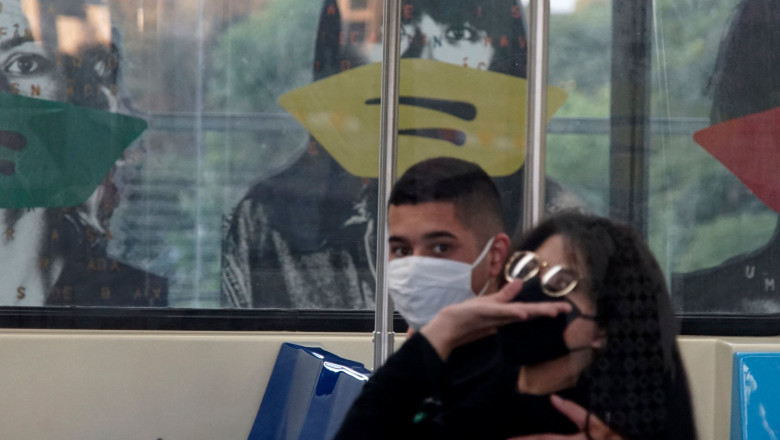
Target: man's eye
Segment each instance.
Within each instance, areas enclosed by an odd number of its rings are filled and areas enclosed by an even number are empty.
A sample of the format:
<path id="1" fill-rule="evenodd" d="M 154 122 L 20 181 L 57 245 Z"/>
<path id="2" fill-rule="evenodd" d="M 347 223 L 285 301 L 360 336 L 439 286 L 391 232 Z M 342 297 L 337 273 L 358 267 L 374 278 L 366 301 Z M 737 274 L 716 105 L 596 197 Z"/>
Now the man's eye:
<path id="1" fill-rule="evenodd" d="M 447 244 L 437 244 L 433 246 L 433 252 L 436 254 L 442 254 L 448 252 L 451 248 L 451 246 Z"/>
<path id="2" fill-rule="evenodd" d="M 22 55 L 12 58 L 6 65 L 4 69 L 5 72 L 16 75 L 28 75 L 37 73 L 45 67 L 46 61 L 44 58 L 38 55 L 28 54 L 26 55 Z"/>
<path id="3" fill-rule="evenodd" d="M 406 256 L 411 255 L 411 250 L 408 248 L 402 247 L 398 247 L 396 248 L 391 248 L 390 250 L 390 254 L 395 258 L 405 257 Z"/>

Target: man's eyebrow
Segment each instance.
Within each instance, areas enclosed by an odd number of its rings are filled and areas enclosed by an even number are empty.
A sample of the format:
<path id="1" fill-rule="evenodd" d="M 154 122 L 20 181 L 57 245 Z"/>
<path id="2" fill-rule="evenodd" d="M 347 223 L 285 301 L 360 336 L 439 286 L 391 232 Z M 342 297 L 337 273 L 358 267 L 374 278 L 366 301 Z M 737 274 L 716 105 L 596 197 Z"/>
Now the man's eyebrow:
<path id="1" fill-rule="evenodd" d="M 458 237 L 454 234 L 448 231 L 445 230 L 441 231 L 432 231 L 424 234 L 422 238 L 425 240 L 433 240 L 441 238 L 448 238 L 457 239 Z M 388 242 L 405 243 L 409 241 L 406 238 L 399 236 L 395 235 L 388 238 Z"/>
<path id="2" fill-rule="evenodd" d="M 451 238 L 456 239 L 457 237 L 456 235 L 448 231 L 444 230 L 442 231 L 432 231 L 427 233 L 423 235 L 423 239 L 427 240 L 431 240 L 441 238 Z"/>
<path id="3" fill-rule="evenodd" d="M 34 40 L 31 36 L 27 35 L 28 36 L 16 36 L 8 40 L 4 41 L 0 43 L 0 50 L 7 50 L 23 44 L 29 42 L 34 42 Z"/>

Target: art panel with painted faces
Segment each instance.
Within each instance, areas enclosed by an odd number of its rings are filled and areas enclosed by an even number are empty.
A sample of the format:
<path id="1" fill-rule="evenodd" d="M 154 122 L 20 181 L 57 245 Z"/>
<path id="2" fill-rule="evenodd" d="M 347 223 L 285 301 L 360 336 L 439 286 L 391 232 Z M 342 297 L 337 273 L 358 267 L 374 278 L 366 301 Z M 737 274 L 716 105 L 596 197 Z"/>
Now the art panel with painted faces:
<path id="1" fill-rule="evenodd" d="M 304 155 L 285 171 L 252 187 L 233 212 L 223 242 L 222 281 L 222 305 L 229 307 L 333 308 L 366 309 L 374 306 L 377 178 L 379 163 L 382 1 L 368 1 L 356 7 L 354 2 L 327 0 L 322 4 L 312 69 L 315 82 L 283 94 L 278 102 L 311 135 Z M 418 161 L 445 155 L 478 163 L 496 180 L 507 208 L 504 221 L 512 229 L 518 224 L 525 145 L 526 41 L 523 9 L 512 0 L 454 2 L 409 0 L 401 4 L 401 47 L 398 136 L 398 175 Z M 562 105 L 566 93 L 552 86 L 549 90 L 549 117 Z M 563 191 L 551 181 L 548 202 L 553 204 Z"/>
<path id="2" fill-rule="evenodd" d="M 672 289 L 681 308 L 687 312 L 730 313 L 737 311 L 745 313 L 777 313 L 780 307 L 777 297 L 780 255 L 780 205 L 780 187 L 777 176 L 780 141 L 780 76 L 776 73 L 780 60 L 780 3 L 770 0 L 743 0 L 736 4 L 720 45 L 708 90 L 713 96 L 710 119 L 712 125 L 693 134 L 693 140 L 705 150 L 736 178 L 729 191 L 732 195 L 724 198 L 722 210 L 727 210 L 740 198 L 752 201 L 751 210 L 763 214 L 765 222 L 754 221 L 731 230 L 728 235 L 739 236 L 741 230 L 763 232 L 753 249 L 722 259 L 720 264 L 688 272 L 678 271 L 672 275 Z M 707 191 L 717 191 L 725 185 L 721 184 Z M 740 192 L 753 194 L 739 196 Z M 741 213 L 750 211 L 742 207 Z"/>
<path id="3" fill-rule="evenodd" d="M 0 262 L 0 304 L 9 306 L 74 305 L 105 306 L 166 306 L 167 284 L 165 279 L 109 257 L 106 244 L 112 239 L 111 217 L 120 199 L 120 192 L 113 179 L 116 163 L 146 129 L 146 121 L 128 114 L 127 100 L 120 85 L 120 55 L 107 6 L 98 0 L 3 0 L 0 4 L 0 210 Z"/>

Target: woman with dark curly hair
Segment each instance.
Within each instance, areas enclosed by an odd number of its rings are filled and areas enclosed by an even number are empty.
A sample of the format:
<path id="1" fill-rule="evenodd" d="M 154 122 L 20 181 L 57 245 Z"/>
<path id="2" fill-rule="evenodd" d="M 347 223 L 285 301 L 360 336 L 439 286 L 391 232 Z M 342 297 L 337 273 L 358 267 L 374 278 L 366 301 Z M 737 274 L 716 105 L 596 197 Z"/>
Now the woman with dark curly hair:
<path id="1" fill-rule="evenodd" d="M 565 301 L 572 306 L 571 312 L 554 317 L 513 323 L 500 327 L 497 332 L 508 368 L 507 378 L 513 385 L 493 387 L 490 403 L 483 408 L 490 419 L 507 425 L 507 436 L 544 432 L 581 433 L 586 438 L 667 439 L 691 439 L 696 437 L 688 385 L 676 342 L 676 327 L 665 280 L 658 265 L 644 241 L 630 228 L 600 217 L 578 213 L 564 213 L 544 221 L 514 245 L 505 269 L 504 282 L 519 279 L 525 283 L 514 302 Z M 565 420 L 558 409 L 582 407 L 579 419 Z"/>

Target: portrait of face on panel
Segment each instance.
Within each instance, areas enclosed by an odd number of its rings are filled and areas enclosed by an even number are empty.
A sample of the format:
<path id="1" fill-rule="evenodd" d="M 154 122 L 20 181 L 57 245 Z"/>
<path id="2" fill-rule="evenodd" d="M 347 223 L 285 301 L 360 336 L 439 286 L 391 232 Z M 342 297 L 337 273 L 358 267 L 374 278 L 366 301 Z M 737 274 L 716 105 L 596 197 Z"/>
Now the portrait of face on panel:
<path id="1" fill-rule="evenodd" d="M 222 307 L 368 309 L 374 306 L 378 161 L 379 157 L 382 1 L 372 0 L 361 2 L 326 0 L 322 3 L 314 42 L 313 83 L 283 93 L 278 102 L 310 135 L 300 158 L 286 169 L 253 185 L 229 216 L 223 238 L 221 301 Z M 525 137 L 526 20 L 521 6 L 513 0 L 449 2 L 430 0 L 406 0 L 401 7 L 398 175 L 414 164 L 431 157 L 450 156 L 476 162 L 495 179 L 506 207 L 505 222 L 510 231 L 517 226 L 520 214 Z M 575 199 L 550 180 L 547 197 L 549 206 L 564 205 Z M 563 90 L 550 87 L 549 118 L 566 99 Z"/>
<path id="2" fill-rule="evenodd" d="M 106 247 L 113 238 L 111 224 L 112 216 L 122 197 L 121 186 L 113 177 L 126 151 L 141 137 L 147 126 L 145 121 L 132 115 L 132 107 L 122 85 L 122 48 L 107 5 L 99 0 L 1 0 L 0 5 L 0 105 L 3 109 L 0 115 L 0 258 L 3 262 L 0 280 L 0 304 L 7 306 L 167 306 L 167 279 L 109 257 Z"/>

